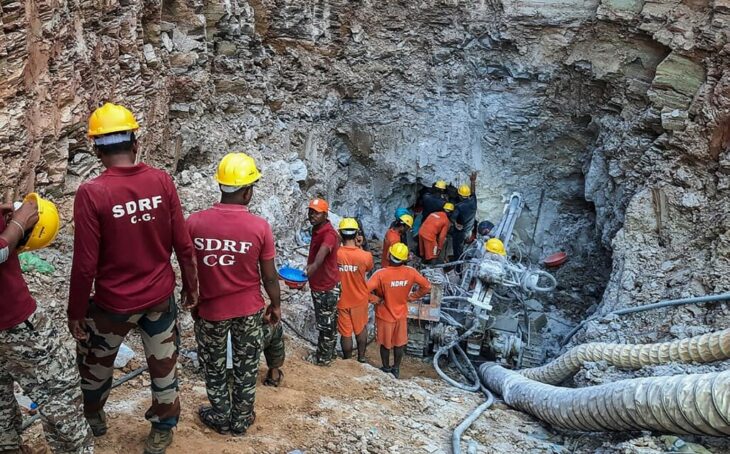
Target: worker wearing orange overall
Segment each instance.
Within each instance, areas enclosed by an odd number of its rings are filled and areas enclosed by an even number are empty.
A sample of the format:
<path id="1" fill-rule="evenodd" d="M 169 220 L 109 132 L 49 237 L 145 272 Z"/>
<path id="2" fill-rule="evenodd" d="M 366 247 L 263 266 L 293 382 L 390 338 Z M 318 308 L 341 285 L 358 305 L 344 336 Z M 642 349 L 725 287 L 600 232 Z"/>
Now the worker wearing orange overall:
<path id="1" fill-rule="evenodd" d="M 454 205 L 451 203 L 446 203 L 441 211 L 431 213 L 424 221 L 419 230 L 419 251 L 424 263 L 429 264 L 433 263 L 439 256 L 444 246 L 450 226 L 450 221 L 449 214 L 454 211 Z"/>
<path id="2" fill-rule="evenodd" d="M 380 301 L 376 307 L 376 322 L 377 340 L 380 345 L 380 352 L 382 364 L 381 371 L 391 373 L 398 379 L 400 366 L 408 340 L 407 326 L 408 302 L 417 300 L 430 292 L 431 285 L 429 281 L 415 269 L 407 265 L 409 252 L 407 246 L 402 243 L 396 243 L 390 247 L 389 252 L 391 265 L 375 272 L 368 281 L 368 290 L 376 295 Z M 390 350 L 394 350 L 394 364 L 390 366 Z M 419 287 L 417 291 L 412 292 L 414 285 Z"/>
<path id="3" fill-rule="evenodd" d="M 389 257 L 389 248 L 394 244 L 400 242 L 403 234 L 412 228 L 414 220 L 410 214 L 403 214 L 395 221 L 391 225 L 386 234 L 384 239 L 381 260 L 381 266 L 384 267 L 390 266 Z"/>
<path id="4" fill-rule="evenodd" d="M 367 344 L 367 326 L 369 315 L 368 293 L 366 276 L 374 267 L 372 254 L 359 248 L 357 244 L 357 236 L 360 229 L 355 218 L 343 218 L 339 225 L 339 232 L 344 244 L 337 251 L 337 261 L 341 282 L 341 292 L 337 307 L 337 324 L 344 359 L 349 359 L 352 354 L 353 346 L 352 337 L 354 333 L 357 342 L 358 362 L 365 362 L 365 352 Z"/>

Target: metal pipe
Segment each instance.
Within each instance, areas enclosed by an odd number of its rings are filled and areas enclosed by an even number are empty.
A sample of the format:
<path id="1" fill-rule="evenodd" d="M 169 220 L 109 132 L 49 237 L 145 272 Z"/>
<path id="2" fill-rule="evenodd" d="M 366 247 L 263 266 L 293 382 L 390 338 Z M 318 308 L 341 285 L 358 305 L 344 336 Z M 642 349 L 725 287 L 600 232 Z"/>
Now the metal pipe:
<path id="1" fill-rule="evenodd" d="M 696 304 L 721 301 L 730 300 L 730 293 L 724 293 L 722 294 L 678 299 L 674 300 L 661 301 L 656 303 L 613 311 L 601 316 L 596 315 L 582 321 L 572 330 L 568 334 L 562 341 L 561 346 L 566 345 L 569 341 L 587 322 L 598 319 L 600 317 L 606 317 L 610 315 L 622 315 L 641 312 L 663 308 L 691 304 Z"/>
<path id="2" fill-rule="evenodd" d="M 471 263 L 471 260 L 456 260 L 458 261 L 454 261 L 446 263 L 441 264 L 429 265 L 428 268 L 441 268 L 453 266 L 466 263 Z"/>
<path id="3" fill-rule="evenodd" d="M 585 362 L 604 361 L 610 365 L 622 368 L 638 369 L 644 366 L 663 364 L 674 362 L 691 363 L 705 363 L 730 359 L 730 328 L 721 331 L 668 342 L 648 344 L 637 344 L 589 343 L 580 345 L 571 349 L 566 353 L 547 364 L 539 367 L 520 370 L 519 373 L 526 377 L 543 383 L 558 384 L 570 377 L 580 370 Z"/>
<path id="4" fill-rule="evenodd" d="M 645 430 L 667 433 L 730 436 L 730 371 L 713 373 L 640 378 L 613 382 L 601 385 L 577 389 L 557 387 L 531 380 L 519 374 L 492 363 L 485 363 L 480 368 L 480 378 L 488 389 L 502 396 L 507 404 L 561 429 L 593 432 L 598 431 L 628 431 Z"/>

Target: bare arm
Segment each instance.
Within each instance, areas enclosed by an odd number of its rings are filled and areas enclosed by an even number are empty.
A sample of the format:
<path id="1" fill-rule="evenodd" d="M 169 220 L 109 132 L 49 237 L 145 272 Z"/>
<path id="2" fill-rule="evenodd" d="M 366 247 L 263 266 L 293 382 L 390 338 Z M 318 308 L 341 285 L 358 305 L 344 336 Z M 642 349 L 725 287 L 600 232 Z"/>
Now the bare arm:
<path id="1" fill-rule="evenodd" d="M 424 276 L 417 272 L 414 278 L 415 283 L 419 286 L 419 290 L 409 295 L 408 300 L 411 301 L 415 301 L 421 298 L 430 292 L 431 286 L 430 282 Z"/>
<path id="2" fill-rule="evenodd" d="M 315 260 L 311 264 L 306 267 L 306 272 L 307 276 L 311 276 L 317 271 L 324 261 L 332 249 L 327 245 L 323 244 L 320 248 L 316 256 L 315 255 Z"/>
<path id="3" fill-rule="evenodd" d="M 276 325 L 281 318 L 280 301 L 280 288 L 279 281 L 275 266 L 274 259 L 270 259 L 266 260 L 260 260 L 259 263 L 263 286 L 270 300 L 270 304 L 266 311 L 266 317 L 270 325 Z"/>
<path id="4" fill-rule="evenodd" d="M 32 228 L 38 220 L 38 209 L 36 203 L 30 201 L 24 203 L 18 210 L 13 213 L 5 228 L 0 234 L 0 263 L 6 261 L 12 251 L 14 251 L 24 236 L 26 231 Z M 3 214 L 13 211 L 12 205 L 1 205 L 0 212 Z"/>

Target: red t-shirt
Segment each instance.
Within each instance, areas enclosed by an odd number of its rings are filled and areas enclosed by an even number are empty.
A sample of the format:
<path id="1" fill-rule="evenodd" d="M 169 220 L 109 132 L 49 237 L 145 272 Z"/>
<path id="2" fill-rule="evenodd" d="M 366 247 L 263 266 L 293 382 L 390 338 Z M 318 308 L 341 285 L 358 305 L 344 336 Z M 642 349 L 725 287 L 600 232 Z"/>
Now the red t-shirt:
<path id="1" fill-rule="evenodd" d="M 191 214 L 187 221 L 187 227 L 194 245 L 197 258 L 200 294 L 200 303 L 198 307 L 198 315 L 205 320 L 218 321 L 255 314 L 264 307 L 264 300 L 261 293 L 261 278 L 258 264 L 262 260 L 272 260 L 275 256 L 275 248 L 271 228 L 266 220 L 249 212 L 247 207 L 240 205 L 216 203 L 212 208 Z"/>
<path id="2" fill-rule="evenodd" d="M 393 228 L 389 228 L 386 234 L 384 239 L 381 260 L 381 267 L 386 267 L 391 265 L 389 258 L 389 249 L 392 245 L 397 243 L 401 241 L 401 236 L 399 232 Z"/>
<path id="3" fill-rule="evenodd" d="M 408 300 L 416 300 L 426 295 L 430 290 L 431 286 L 430 282 L 415 269 L 409 266 L 392 266 L 378 270 L 371 277 L 368 282 L 368 290 L 383 298 L 384 302 L 376 306 L 376 318 L 389 322 L 394 322 L 407 318 L 408 311 L 407 304 Z M 419 290 L 411 294 L 413 287 L 417 283 Z"/>
<path id="4" fill-rule="evenodd" d="M 111 167 L 98 177 L 80 186 L 76 193 L 74 204 L 74 221 L 75 229 L 73 262 L 71 274 L 68 315 L 72 321 L 85 318 L 92 284 L 95 290 L 94 303 L 113 313 L 136 313 L 156 305 L 170 297 L 175 287 L 175 274 L 170 262 L 171 253 L 174 249 L 182 271 L 183 289 L 198 289 L 193 246 L 187 231 L 178 195 L 171 177 L 165 172 L 141 163 L 130 167 Z"/>
<path id="5" fill-rule="evenodd" d="M 314 291 L 327 291 L 333 289 L 340 280 L 339 271 L 337 263 L 337 251 L 339 247 L 339 236 L 329 221 L 326 221 L 313 231 L 309 252 L 307 264 L 313 263 L 320 248 L 324 245 L 328 246 L 330 251 L 322 264 L 313 275 L 308 277 L 310 288 Z"/>
<path id="6" fill-rule="evenodd" d="M 13 327 L 27 320 L 36 308 L 36 304 L 30 293 L 22 275 L 17 252 L 12 250 L 6 261 L 0 264 L 0 304 L 0 330 L 5 330 Z M 7 227 L 4 218 L 0 215 L 0 232 L 4 231 Z M 7 242 L 0 238 L 0 249 L 4 248 L 8 246 Z M 8 227 L 14 229 L 17 227 Z"/>
<path id="7" fill-rule="evenodd" d="M 337 259 L 342 285 L 340 297 L 337 307 L 340 309 L 347 309 L 368 304 L 368 298 L 369 292 L 367 288 L 366 277 L 366 273 L 373 269 L 374 263 L 372 254 L 361 249 L 355 246 L 341 246 L 337 252 Z"/>

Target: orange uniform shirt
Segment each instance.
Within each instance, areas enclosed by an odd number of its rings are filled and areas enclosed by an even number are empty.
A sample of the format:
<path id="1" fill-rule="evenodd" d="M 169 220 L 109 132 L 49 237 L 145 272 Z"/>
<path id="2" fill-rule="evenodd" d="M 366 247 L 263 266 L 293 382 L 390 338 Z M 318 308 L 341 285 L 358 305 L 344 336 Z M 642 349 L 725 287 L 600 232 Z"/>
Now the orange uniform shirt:
<path id="1" fill-rule="evenodd" d="M 386 233 L 385 238 L 383 243 L 383 247 L 381 261 L 381 266 L 384 268 L 391 265 L 389 258 L 389 249 L 392 245 L 397 243 L 401 241 L 401 237 L 399 232 L 393 228 L 389 228 L 389 229 Z"/>
<path id="2" fill-rule="evenodd" d="M 339 270 L 341 282 L 341 292 L 337 307 L 340 309 L 346 309 L 368 304 L 369 294 L 366 281 L 366 273 L 374 268 L 374 263 L 372 254 L 354 246 L 341 246 L 337 252 L 337 262 Z"/>
<path id="3" fill-rule="evenodd" d="M 367 284 L 368 290 L 383 298 L 384 302 L 376 306 L 376 317 L 385 321 L 392 322 L 405 319 L 408 313 L 407 302 L 415 300 L 430 292 L 431 285 L 429 281 L 415 269 L 409 266 L 392 266 L 378 270 L 372 275 Z M 410 293 L 416 283 L 419 287 L 418 291 Z"/>
<path id="4" fill-rule="evenodd" d="M 445 212 L 441 211 L 430 214 L 426 220 L 422 224 L 417 234 L 422 238 L 428 241 L 437 243 L 439 249 L 442 249 L 446 239 L 450 224 L 449 218 Z"/>

